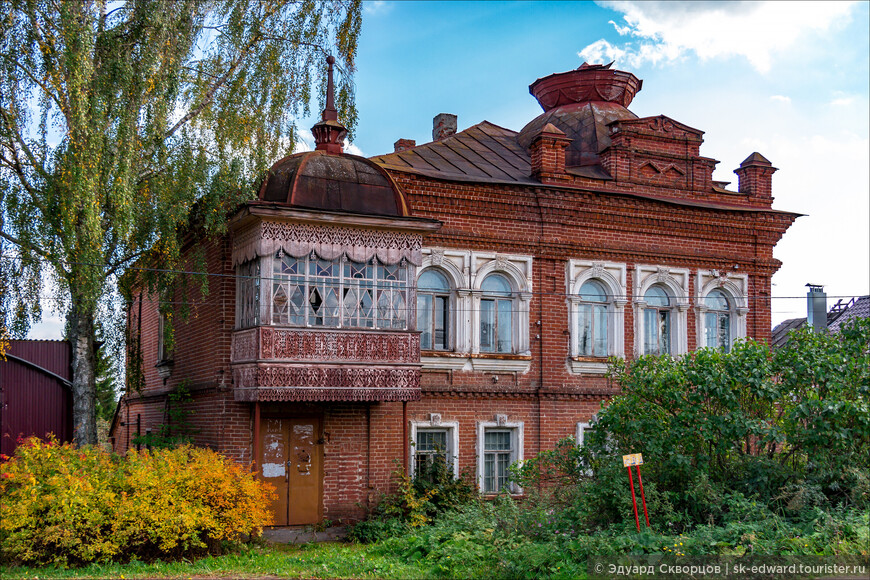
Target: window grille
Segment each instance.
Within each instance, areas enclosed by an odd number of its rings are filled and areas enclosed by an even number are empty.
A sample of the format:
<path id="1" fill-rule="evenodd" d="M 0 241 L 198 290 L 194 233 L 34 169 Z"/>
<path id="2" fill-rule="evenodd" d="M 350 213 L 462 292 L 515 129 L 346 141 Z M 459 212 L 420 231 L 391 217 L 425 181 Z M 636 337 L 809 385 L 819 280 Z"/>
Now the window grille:
<path id="1" fill-rule="evenodd" d="M 237 309 L 238 315 L 237 328 L 247 328 L 259 325 L 260 293 L 260 269 L 259 260 L 252 260 L 238 266 L 237 273 Z"/>
<path id="2" fill-rule="evenodd" d="M 364 263 L 347 260 L 324 260 L 313 254 L 302 259 L 280 254 L 275 260 L 272 288 L 272 323 L 314 327 L 403 329 L 407 328 L 407 266 L 403 263 L 390 266 L 376 263 L 374 259 Z"/>

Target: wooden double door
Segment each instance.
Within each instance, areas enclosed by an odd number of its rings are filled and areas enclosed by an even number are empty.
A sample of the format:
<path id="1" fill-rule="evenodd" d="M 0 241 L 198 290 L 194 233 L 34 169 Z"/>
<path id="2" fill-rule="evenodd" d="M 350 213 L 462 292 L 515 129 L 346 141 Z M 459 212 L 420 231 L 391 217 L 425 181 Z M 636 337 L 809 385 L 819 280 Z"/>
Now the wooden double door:
<path id="1" fill-rule="evenodd" d="M 323 446 L 320 418 L 265 418 L 262 425 L 260 447 L 262 456 L 259 464 L 261 477 L 276 488 L 277 498 L 273 501 L 272 508 L 274 515 L 273 526 L 318 524 L 322 519 Z"/>

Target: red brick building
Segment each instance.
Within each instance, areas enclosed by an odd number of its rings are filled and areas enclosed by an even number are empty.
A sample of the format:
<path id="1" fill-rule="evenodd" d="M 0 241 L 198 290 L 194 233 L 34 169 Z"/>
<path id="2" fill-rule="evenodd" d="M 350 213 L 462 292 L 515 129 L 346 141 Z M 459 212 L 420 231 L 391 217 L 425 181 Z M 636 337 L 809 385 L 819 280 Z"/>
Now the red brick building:
<path id="1" fill-rule="evenodd" d="M 476 476 L 482 492 L 521 491 L 507 479 L 506 466 L 572 435 L 582 440 L 584 427 L 614 390 L 604 376 L 607 357 L 657 353 L 677 355 L 702 346 L 728 348 L 737 337 L 770 337 L 770 280 L 779 265 L 771 250 L 798 214 L 772 210 L 771 163 L 755 152 L 739 166 L 736 192 L 711 178 L 716 161 L 700 154 L 703 133 L 665 116 L 639 118 L 627 108 L 643 84 L 634 74 L 586 64 L 576 70 L 540 78 L 529 89 L 545 111 L 517 133 L 485 121 L 457 133 L 454 115 L 436 116 L 431 144 L 399 139 L 394 153 L 367 159 L 342 153 L 343 131 L 329 97 L 323 120 L 313 128 L 317 149 L 277 161 L 255 200 L 240 208 L 230 220 L 230 232 L 219 242 L 205 244 L 210 291 L 177 329 L 174 352 L 161 352 L 158 308 L 147 296 L 138 296 L 130 309 L 130 333 L 140 341 L 145 389 L 125 395 L 113 432 L 116 450 L 125 451 L 132 436 L 164 423 L 168 393 L 183 380 L 191 387 L 197 441 L 256 466 L 259 475 L 277 486 L 276 524 L 293 524 L 358 517 L 388 484 L 398 463 L 413 471 L 442 453 L 456 469 Z"/>

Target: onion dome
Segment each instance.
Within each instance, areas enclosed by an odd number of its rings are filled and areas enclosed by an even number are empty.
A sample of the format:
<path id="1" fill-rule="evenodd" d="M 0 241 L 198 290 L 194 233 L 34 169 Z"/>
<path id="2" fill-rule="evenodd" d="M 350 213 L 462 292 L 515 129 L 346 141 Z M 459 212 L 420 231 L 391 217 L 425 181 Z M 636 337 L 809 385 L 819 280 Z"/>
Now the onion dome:
<path id="1" fill-rule="evenodd" d="M 343 141 L 348 130 L 340 123 L 334 102 L 333 67 L 335 59 L 329 55 L 327 62 L 329 66 L 326 105 L 319 122 L 312 127 L 315 143 L 315 150 L 296 154 L 281 159 L 272 166 L 260 187 L 259 201 L 309 209 L 404 217 L 410 215 L 405 197 L 397 185 L 382 168 L 365 158 L 343 153 Z"/>
<path id="2" fill-rule="evenodd" d="M 566 151 L 566 168 L 599 164 L 599 153 L 611 145 L 608 126 L 612 121 L 637 119 L 636 115 L 627 109 L 636 93 L 642 89 L 642 81 L 631 73 L 610 69 L 612 63 L 605 65 L 590 65 L 585 63 L 576 70 L 553 74 L 535 81 L 529 88 L 530 92 L 538 101 L 545 112 L 526 125 L 518 135 L 519 144 L 528 149 L 536 136 L 549 124 L 565 133 L 572 140 Z"/>

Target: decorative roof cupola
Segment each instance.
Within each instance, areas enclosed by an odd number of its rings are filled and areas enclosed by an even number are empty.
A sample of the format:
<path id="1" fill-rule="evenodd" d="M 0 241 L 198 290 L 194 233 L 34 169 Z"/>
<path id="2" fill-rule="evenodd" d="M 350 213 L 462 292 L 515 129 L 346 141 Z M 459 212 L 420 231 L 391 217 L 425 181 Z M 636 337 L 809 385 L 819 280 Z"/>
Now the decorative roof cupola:
<path id="1" fill-rule="evenodd" d="M 609 69 L 612 64 L 602 65 L 592 65 L 585 63 L 576 70 L 553 74 L 537 80 L 528 88 L 545 112 L 524 126 L 518 137 L 519 144 L 528 150 L 548 124 L 563 132 L 570 142 L 565 152 L 565 163 L 567 168 L 595 166 L 600 164 L 599 154 L 610 145 L 610 130 L 608 126 L 613 121 L 638 118 L 627 107 L 642 86 L 642 81 L 631 73 Z"/>
<path id="2" fill-rule="evenodd" d="M 338 113 L 335 107 L 334 100 L 333 67 L 336 59 L 331 55 L 327 57 L 328 69 L 327 91 L 326 104 L 320 121 L 311 128 L 316 144 L 315 150 L 322 151 L 336 155 L 343 153 L 343 140 L 347 133 L 347 129 L 338 121 Z"/>
<path id="3" fill-rule="evenodd" d="M 272 166 L 260 188 L 258 200 L 247 203 L 231 220 L 233 264 L 237 273 L 237 311 L 231 362 L 237 401 L 407 401 L 420 397 L 420 350 L 415 315 L 415 270 L 421 263 L 422 234 L 440 229 L 438 220 L 411 217 L 404 193 L 383 169 L 367 159 L 342 152 L 346 129 L 339 120 L 334 100 L 333 59 L 330 55 L 325 110 L 313 129 L 316 149 L 282 158 Z"/>

